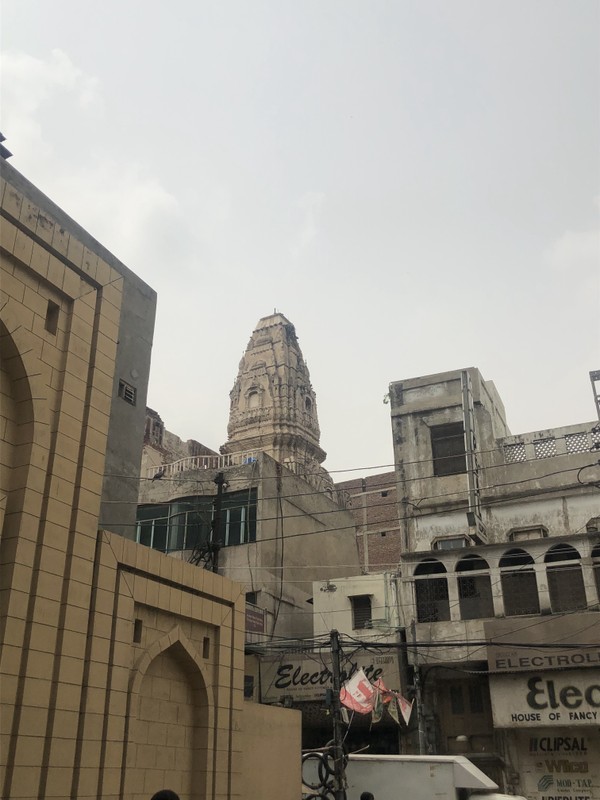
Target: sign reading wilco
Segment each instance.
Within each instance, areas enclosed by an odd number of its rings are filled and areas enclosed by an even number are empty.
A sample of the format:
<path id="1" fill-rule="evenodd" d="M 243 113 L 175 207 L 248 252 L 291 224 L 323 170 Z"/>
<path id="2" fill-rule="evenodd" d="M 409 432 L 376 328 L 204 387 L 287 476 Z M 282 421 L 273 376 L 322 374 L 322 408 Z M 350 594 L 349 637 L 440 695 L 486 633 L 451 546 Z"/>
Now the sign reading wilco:
<path id="1" fill-rule="evenodd" d="M 304 656 L 284 656 L 261 659 L 260 666 L 261 690 L 261 702 L 279 702 L 284 696 L 289 696 L 298 701 L 322 700 L 327 689 L 332 687 L 331 658 L 327 655 L 316 654 L 311 658 Z M 354 654 L 351 661 L 342 665 L 342 682 L 347 680 L 361 667 L 371 682 L 381 678 L 388 689 L 400 690 L 400 684 L 397 655 L 393 654 L 377 655 L 365 652 Z"/>
<path id="2" fill-rule="evenodd" d="M 591 673 L 585 670 L 571 670 L 564 672 L 547 672 L 512 675 L 490 675 L 490 690 L 494 722 L 497 727 L 542 727 L 555 726 L 568 727 L 584 725 L 600 726 L 600 678 L 597 672 Z"/>

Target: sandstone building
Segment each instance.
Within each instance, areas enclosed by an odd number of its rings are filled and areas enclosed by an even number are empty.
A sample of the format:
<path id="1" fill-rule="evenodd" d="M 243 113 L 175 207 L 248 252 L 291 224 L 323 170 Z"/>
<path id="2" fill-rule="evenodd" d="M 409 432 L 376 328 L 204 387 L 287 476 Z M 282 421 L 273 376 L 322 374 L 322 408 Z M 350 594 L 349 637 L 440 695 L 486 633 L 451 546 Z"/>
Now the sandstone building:
<path id="1" fill-rule="evenodd" d="M 299 749 L 299 725 L 287 709 L 244 708 L 244 596 L 238 584 L 131 542 L 134 525 L 156 294 L 7 163 L 3 163 L 1 188 L 0 429 L 2 436 L 0 480 L 0 652 L 1 795 L 12 799 L 75 798 L 82 800 L 143 800 L 168 785 L 186 798 L 294 797 L 300 778 L 292 757 Z M 282 746 L 291 766 L 286 777 L 253 770 L 269 748 Z"/>

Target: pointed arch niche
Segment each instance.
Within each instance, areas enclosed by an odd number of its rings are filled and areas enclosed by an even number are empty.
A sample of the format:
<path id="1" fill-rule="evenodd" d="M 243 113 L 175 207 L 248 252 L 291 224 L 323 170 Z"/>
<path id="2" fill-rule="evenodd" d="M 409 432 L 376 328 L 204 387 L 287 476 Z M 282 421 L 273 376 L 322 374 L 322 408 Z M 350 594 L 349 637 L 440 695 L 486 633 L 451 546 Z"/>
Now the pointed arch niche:
<path id="1" fill-rule="evenodd" d="M 33 443 L 37 439 L 40 444 L 46 444 L 44 435 L 39 430 L 41 424 L 47 421 L 47 412 L 44 406 L 45 393 L 39 377 L 39 367 L 33 357 L 34 348 L 31 338 L 10 313 L 10 309 L 3 308 L 4 321 L 0 320 L 0 438 L 2 442 L 2 457 L 0 461 L 0 533 L 0 541 L 6 542 L 4 526 L 10 514 L 12 518 L 11 532 L 16 535 L 19 528 L 19 518 L 23 505 L 23 492 L 27 486 L 32 458 Z M 32 399 L 32 383 L 35 383 L 36 401 Z M 4 553 L 0 560 L 4 565 L 7 561 Z"/>
<path id="2" fill-rule="evenodd" d="M 131 716 L 129 722 L 128 748 L 126 768 L 125 796 L 134 800 L 145 800 L 159 789 L 168 788 L 189 800 L 204 800 L 208 795 L 208 760 L 213 714 L 200 659 L 192 644 L 177 627 L 154 643 L 141 658 L 131 686 Z M 145 783 L 138 778 L 145 774 Z"/>

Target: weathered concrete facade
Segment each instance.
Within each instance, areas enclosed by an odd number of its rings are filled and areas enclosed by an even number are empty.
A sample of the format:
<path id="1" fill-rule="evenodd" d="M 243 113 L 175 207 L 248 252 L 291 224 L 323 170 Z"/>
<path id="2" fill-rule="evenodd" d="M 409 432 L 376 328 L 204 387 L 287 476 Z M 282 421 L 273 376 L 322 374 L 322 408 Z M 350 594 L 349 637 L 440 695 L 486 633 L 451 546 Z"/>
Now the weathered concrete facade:
<path id="1" fill-rule="evenodd" d="M 593 461 L 589 451 L 600 440 L 592 422 L 551 430 L 544 430 L 513 436 L 506 425 L 504 408 L 492 382 L 484 380 L 477 369 L 469 369 L 395 382 L 390 385 L 392 429 L 403 535 L 403 552 L 424 551 L 456 543 L 457 536 L 469 544 L 477 540 L 466 518 L 468 502 L 468 476 L 465 459 L 461 378 L 463 372 L 468 373 L 471 381 L 479 468 L 481 515 L 485 530 L 485 542 L 502 542 L 522 529 L 544 525 L 550 535 L 567 534 L 584 529 L 587 521 L 599 513 L 595 493 L 577 481 L 577 470 Z M 449 437 L 438 439 L 440 456 L 434 453 L 434 433 L 444 434 L 444 429 L 449 431 Z M 443 447 L 452 448 L 453 440 L 460 445 L 455 455 L 442 455 Z M 585 480 L 590 483 L 594 474 L 592 469 Z M 461 465 L 451 461 L 462 458 Z"/>
<path id="2" fill-rule="evenodd" d="M 231 510 L 231 517 L 224 518 L 219 553 L 219 573 L 241 583 L 253 606 L 265 616 L 262 636 L 309 636 L 312 632 L 312 614 L 308 601 L 312 595 L 312 582 L 315 577 L 323 580 L 357 572 L 359 565 L 351 513 L 327 493 L 319 492 L 294 472 L 279 464 L 265 453 L 257 453 L 252 463 L 226 467 L 227 456 L 221 458 L 221 471 L 212 467 L 216 457 L 192 457 L 175 473 L 166 469 L 164 479 L 143 479 L 140 486 L 137 539 L 183 559 L 189 558 L 195 541 L 207 541 L 211 534 L 211 526 L 217 489 L 214 480 L 219 471 L 223 473 L 226 483 L 223 499 L 224 508 Z M 153 518 L 155 532 L 159 524 L 164 532 L 159 544 L 146 535 Z M 198 537 L 194 540 L 188 535 L 183 546 L 182 530 L 185 526 Z M 201 468 L 205 458 L 210 468 Z"/>
<path id="3" fill-rule="evenodd" d="M 347 493 L 336 490 L 326 470 L 320 465 L 326 454 L 320 449 L 316 399 L 293 325 L 280 313 L 260 319 L 244 355 L 232 393 L 228 438 L 219 456 L 198 443 L 192 443 L 203 449 L 169 462 L 173 449 L 165 449 L 165 442 L 181 441 L 166 430 L 156 412 L 149 413 L 138 512 L 137 540 L 187 559 L 196 543 L 205 544 L 213 534 L 210 527 L 215 512 L 216 476 L 222 472 L 225 482 L 223 497 L 224 517 L 220 533 L 219 572 L 242 583 L 255 613 L 264 615 L 264 627 L 254 629 L 255 636 L 309 636 L 312 631 L 312 614 L 308 602 L 312 595 L 312 581 L 356 573 L 359 568 L 352 513 L 347 509 Z M 161 443 L 152 431 L 162 426 Z"/>
<path id="4" fill-rule="evenodd" d="M 402 627 L 409 631 L 413 623 L 417 646 L 408 649 L 409 673 L 419 668 L 423 681 L 424 739 L 438 753 L 465 752 L 499 784 L 535 799 L 544 793 L 534 787 L 525 749 L 547 734 L 532 716 L 530 728 L 512 739 L 499 715 L 502 702 L 496 694 L 507 691 L 503 682 L 487 678 L 492 666 L 486 649 L 495 623 L 502 621 L 509 636 L 530 629 L 542 650 L 556 643 L 555 622 L 571 617 L 574 630 L 598 629 L 600 602 L 600 541 L 597 451 L 600 429 L 595 422 L 513 436 L 507 428 L 503 406 L 493 385 L 474 368 L 396 382 L 389 386 L 402 539 L 398 562 L 398 595 Z M 546 775 L 538 775 L 546 790 L 565 791 L 560 763 L 550 759 Z M 589 764 L 597 757 L 599 742 L 586 731 Z M 586 643 L 574 641 L 581 646 L 574 662 L 560 665 L 572 669 L 586 656 Z M 556 659 L 538 679 L 553 680 L 551 672 L 561 663 Z M 599 790 L 582 787 L 584 799 Z M 519 660 L 520 646 L 506 652 Z"/>

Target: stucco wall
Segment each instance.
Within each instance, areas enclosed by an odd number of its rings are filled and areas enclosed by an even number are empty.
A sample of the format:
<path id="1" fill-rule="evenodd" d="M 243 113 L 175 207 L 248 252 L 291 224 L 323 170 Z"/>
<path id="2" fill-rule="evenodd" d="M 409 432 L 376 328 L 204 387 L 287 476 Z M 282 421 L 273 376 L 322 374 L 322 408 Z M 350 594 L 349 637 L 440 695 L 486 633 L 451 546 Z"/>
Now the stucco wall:
<path id="1" fill-rule="evenodd" d="M 320 491 L 262 452 L 253 464 L 224 469 L 225 480 L 233 492 L 256 487 L 258 504 L 256 542 L 221 548 L 219 555 L 219 573 L 242 583 L 246 592 L 259 592 L 257 605 L 267 612 L 267 634 L 276 626 L 277 635 L 309 636 L 312 632 L 313 608 L 306 602 L 312 595 L 312 580 L 357 574 L 360 570 L 352 515 L 325 492 Z M 164 503 L 179 497 L 215 494 L 214 470 L 190 470 L 178 474 L 177 481 L 142 481 L 139 498 L 141 503 Z"/>
<path id="2" fill-rule="evenodd" d="M 243 709 L 242 764 L 242 787 L 241 800 L 299 800 L 301 785 L 301 711 L 246 702 Z"/>

